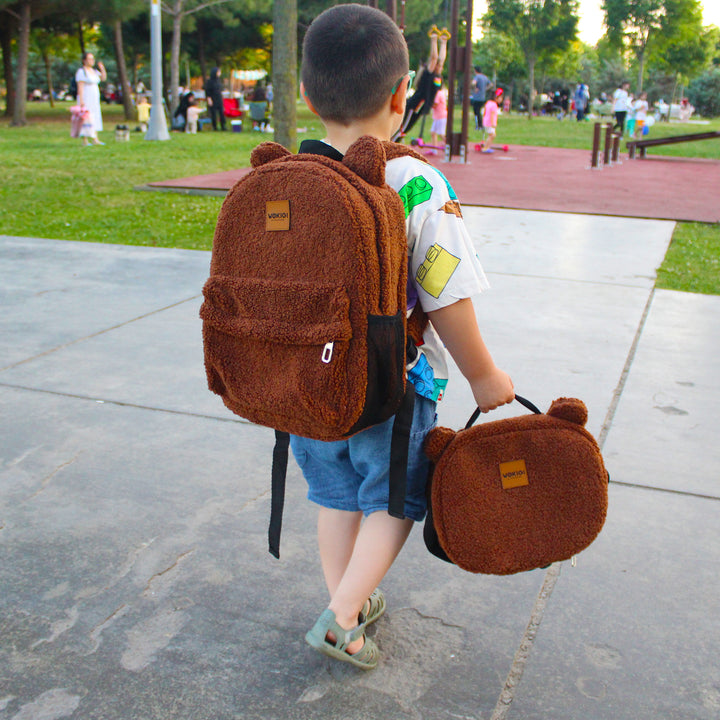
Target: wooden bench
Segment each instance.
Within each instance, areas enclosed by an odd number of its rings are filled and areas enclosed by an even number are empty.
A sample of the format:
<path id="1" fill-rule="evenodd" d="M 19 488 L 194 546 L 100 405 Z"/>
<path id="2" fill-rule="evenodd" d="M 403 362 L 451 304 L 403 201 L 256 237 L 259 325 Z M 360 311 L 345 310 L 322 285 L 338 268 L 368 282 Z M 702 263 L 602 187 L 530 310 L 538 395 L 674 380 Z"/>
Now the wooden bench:
<path id="1" fill-rule="evenodd" d="M 634 158 L 636 151 L 639 151 L 639 157 L 642 158 L 646 156 L 646 150 L 648 147 L 686 142 L 716 138 L 720 137 L 720 131 L 707 132 L 651 139 L 630 141 L 626 143 L 630 159 Z"/>

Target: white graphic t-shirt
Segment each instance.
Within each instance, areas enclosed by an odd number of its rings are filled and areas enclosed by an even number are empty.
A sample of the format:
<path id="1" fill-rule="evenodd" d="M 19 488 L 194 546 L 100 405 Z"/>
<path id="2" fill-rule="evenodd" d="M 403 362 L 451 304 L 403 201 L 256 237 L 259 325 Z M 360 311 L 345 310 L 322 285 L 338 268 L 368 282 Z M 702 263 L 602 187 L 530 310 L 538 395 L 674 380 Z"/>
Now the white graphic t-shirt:
<path id="1" fill-rule="evenodd" d="M 408 241 L 408 316 L 418 301 L 426 312 L 437 310 L 480 293 L 489 286 L 462 217 L 461 208 L 454 191 L 442 173 L 431 165 L 411 156 L 405 156 L 389 160 L 386 169 L 386 182 L 398 192 L 404 203 Z M 408 369 L 408 379 L 414 384 L 418 394 L 436 401 L 441 399 L 447 385 L 448 377 L 446 351 L 432 325 L 427 325 L 419 355 Z"/>

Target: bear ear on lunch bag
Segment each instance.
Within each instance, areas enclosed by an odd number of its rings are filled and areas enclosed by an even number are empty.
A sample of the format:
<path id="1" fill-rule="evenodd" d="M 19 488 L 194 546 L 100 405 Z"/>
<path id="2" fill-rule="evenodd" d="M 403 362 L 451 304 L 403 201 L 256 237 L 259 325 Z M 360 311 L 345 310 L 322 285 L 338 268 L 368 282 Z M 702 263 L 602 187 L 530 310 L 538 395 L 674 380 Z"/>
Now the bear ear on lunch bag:
<path id="1" fill-rule="evenodd" d="M 424 451 L 427 456 L 433 463 L 437 463 L 445 450 L 455 437 L 457 433 L 450 429 L 443 427 L 436 427 L 427 436 L 424 447 Z"/>
<path id="2" fill-rule="evenodd" d="M 547 415 L 569 421 L 584 428 L 588 418 L 588 413 L 587 408 L 583 401 L 576 398 L 558 398 L 552 402 Z"/>

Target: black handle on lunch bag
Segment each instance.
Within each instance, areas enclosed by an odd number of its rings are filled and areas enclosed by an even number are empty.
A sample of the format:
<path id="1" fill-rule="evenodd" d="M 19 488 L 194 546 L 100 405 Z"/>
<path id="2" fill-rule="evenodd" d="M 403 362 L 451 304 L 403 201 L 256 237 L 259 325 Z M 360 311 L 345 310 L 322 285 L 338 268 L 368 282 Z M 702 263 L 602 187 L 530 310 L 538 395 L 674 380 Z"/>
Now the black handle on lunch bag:
<path id="1" fill-rule="evenodd" d="M 536 414 L 542 414 L 542 412 L 530 401 L 523 397 L 516 394 L 514 398 L 518 402 L 531 411 Z M 466 425 L 464 429 L 469 429 L 475 422 L 481 413 L 479 406 L 473 413 Z"/>

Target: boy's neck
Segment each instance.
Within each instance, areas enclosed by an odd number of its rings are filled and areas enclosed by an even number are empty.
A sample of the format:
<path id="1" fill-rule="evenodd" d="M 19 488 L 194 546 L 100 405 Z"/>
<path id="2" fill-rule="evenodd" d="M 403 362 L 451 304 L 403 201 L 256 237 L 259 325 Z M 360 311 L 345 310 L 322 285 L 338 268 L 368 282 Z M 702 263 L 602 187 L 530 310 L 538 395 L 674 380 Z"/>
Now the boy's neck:
<path id="1" fill-rule="evenodd" d="M 365 135 L 369 135 L 383 141 L 389 141 L 394 131 L 388 122 L 384 122 L 377 117 L 371 117 L 366 119 L 353 121 L 348 126 L 323 120 L 327 132 L 326 137 L 329 144 L 344 155 L 353 143 Z"/>

